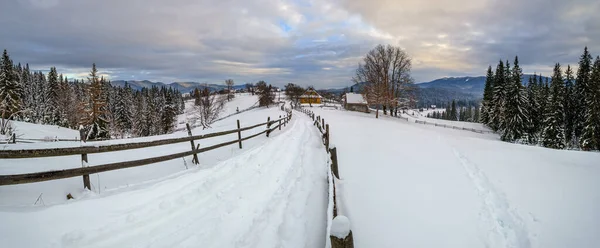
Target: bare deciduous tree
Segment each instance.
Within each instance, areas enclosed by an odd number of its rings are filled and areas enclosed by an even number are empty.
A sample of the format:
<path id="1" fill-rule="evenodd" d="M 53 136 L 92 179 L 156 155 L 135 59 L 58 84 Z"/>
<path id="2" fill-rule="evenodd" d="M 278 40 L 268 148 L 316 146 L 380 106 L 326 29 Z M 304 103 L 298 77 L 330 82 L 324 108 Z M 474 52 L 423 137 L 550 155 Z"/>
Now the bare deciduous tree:
<path id="1" fill-rule="evenodd" d="M 234 81 L 231 79 L 227 79 L 226 81 L 225 79 L 225 83 L 227 87 L 227 100 L 230 101 L 231 101 L 232 87 L 233 89 Z"/>
<path id="2" fill-rule="evenodd" d="M 353 81 L 357 83 L 365 82 L 367 83 L 363 89 L 362 95 L 366 98 L 370 105 L 375 105 L 377 109 L 376 116 L 378 118 L 379 107 L 383 107 L 384 114 L 388 114 L 386 110 L 390 109 L 390 115 L 397 114 L 397 109 L 409 98 L 408 96 L 411 91 L 413 81 L 410 75 L 411 65 L 411 58 L 405 51 L 398 47 L 387 45 L 379 45 L 367 53 L 367 54 L 359 65 Z"/>
<path id="3" fill-rule="evenodd" d="M 210 128 L 210 125 L 218 118 L 224 107 L 225 102 L 225 98 L 223 96 L 216 94 L 211 94 L 211 93 L 207 86 L 201 91 L 198 91 L 196 95 L 195 104 L 194 109 L 195 107 L 196 115 L 197 119 L 199 119 L 203 129 Z"/>

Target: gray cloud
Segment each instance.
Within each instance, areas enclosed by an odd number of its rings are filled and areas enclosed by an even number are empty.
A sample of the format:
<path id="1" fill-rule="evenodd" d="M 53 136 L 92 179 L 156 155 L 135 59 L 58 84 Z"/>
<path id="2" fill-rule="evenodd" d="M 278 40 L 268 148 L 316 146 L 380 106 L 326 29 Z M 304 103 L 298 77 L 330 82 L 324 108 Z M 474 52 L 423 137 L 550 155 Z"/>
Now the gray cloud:
<path id="1" fill-rule="evenodd" d="M 592 0 L 559 1 L 555 0 L 518 1 L 442 0 L 429 1 L 411 0 L 396 1 L 382 0 L 313 0 L 309 1 L 281 0 L 199 0 L 127 0 L 82 1 L 78 0 L 7 0 L 0 3 L 0 42 L 7 49 L 15 61 L 29 63 L 34 69 L 44 69 L 56 65 L 60 71 L 75 76 L 86 73 L 91 64 L 95 63 L 114 79 L 146 79 L 165 82 L 182 81 L 220 82 L 229 77 L 240 83 L 261 80 L 280 85 L 290 82 L 326 88 L 348 85 L 361 56 L 378 43 L 390 43 L 405 48 L 414 58 L 413 74 L 417 82 L 444 76 L 481 75 L 489 64 L 518 55 L 526 71 L 549 71 L 554 62 L 575 64 L 585 44 L 594 52 L 600 51 L 600 3 Z"/>

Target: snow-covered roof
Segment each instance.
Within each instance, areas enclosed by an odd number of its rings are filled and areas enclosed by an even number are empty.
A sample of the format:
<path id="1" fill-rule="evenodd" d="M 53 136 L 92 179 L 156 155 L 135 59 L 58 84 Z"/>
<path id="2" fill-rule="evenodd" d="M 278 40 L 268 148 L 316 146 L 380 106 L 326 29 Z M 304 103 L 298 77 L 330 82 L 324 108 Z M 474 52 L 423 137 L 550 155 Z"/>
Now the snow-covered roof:
<path id="1" fill-rule="evenodd" d="M 367 104 L 367 103 L 361 94 L 351 93 L 347 93 L 346 96 L 346 103 L 353 104 Z"/>
<path id="2" fill-rule="evenodd" d="M 311 89 L 307 90 L 306 90 L 304 94 L 299 97 L 301 98 L 322 98 L 317 92 Z"/>

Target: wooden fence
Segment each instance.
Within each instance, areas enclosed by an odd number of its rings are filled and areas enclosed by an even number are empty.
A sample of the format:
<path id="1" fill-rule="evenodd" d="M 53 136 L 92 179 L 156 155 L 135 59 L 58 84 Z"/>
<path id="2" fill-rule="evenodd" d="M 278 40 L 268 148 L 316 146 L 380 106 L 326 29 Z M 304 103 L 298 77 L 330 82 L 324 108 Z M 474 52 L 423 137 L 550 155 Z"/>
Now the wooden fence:
<path id="1" fill-rule="evenodd" d="M 329 124 L 326 123 L 324 118 L 315 115 L 314 112 L 304 108 L 300 108 L 297 110 L 309 116 L 314 122 L 314 126 L 316 126 L 322 136 L 322 140 L 326 150 L 330 155 L 331 161 L 330 172 L 328 178 L 332 175 L 335 177 L 328 181 L 332 184 L 333 191 L 331 192 L 333 200 L 333 224 L 335 224 L 335 220 L 338 215 L 337 201 L 335 181 L 339 180 L 340 176 L 338 166 L 337 151 L 337 147 L 330 148 L 330 129 Z M 331 246 L 333 248 L 354 248 L 352 231 L 349 229 L 347 234 L 344 238 L 340 237 L 330 236 Z M 344 216 L 339 216 L 344 219 L 348 219 Z"/>
<path id="2" fill-rule="evenodd" d="M 433 125 L 437 127 L 451 128 L 452 129 L 469 131 L 477 133 L 482 133 L 480 134 L 487 133 L 494 133 L 493 131 L 485 130 L 480 130 L 472 128 L 459 127 L 451 125 L 442 124 L 434 123 L 423 121 L 415 120 L 415 123 L 420 124 L 429 125 Z"/>
<path id="3" fill-rule="evenodd" d="M 0 175 L 0 186 L 40 182 L 82 176 L 84 187 L 91 190 L 89 176 L 91 174 L 146 165 L 166 161 L 183 157 L 193 155 L 193 163 L 199 164 L 197 154 L 230 145 L 238 143 L 241 150 L 243 141 L 265 134 L 268 138 L 270 133 L 277 129 L 281 130 L 281 126 L 285 126 L 292 118 L 292 110 L 286 109 L 286 115 L 275 120 L 268 118 L 266 122 L 246 127 L 240 127 L 239 119 L 237 122 L 237 129 L 200 135 L 192 135 L 190 128 L 188 124 L 188 137 L 174 138 L 143 142 L 97 146 L 90 146 L 63 148 L 39 149 L 17 150 L 6 150 L 0 151 L 0 159 L 10 159 L 33 158 L 81 155 L 82 163 L 82 167 L 78 168 L 22 174 L 10 175 Z M 184 142 L 191 142 L 191 150 L 168 155 L 129 161 L 112 163 L 93 166 L 86 166 L 88 162 L 88 154 L 112 152 L 152 147 L 174 144 Z M 238 133 L 237 139 L 223 143 L 201 148 L 199 144 L 196 146 L 194 141 L 226 135 Z M 242 138 L 241 132 L 267 125 L 264 131 Z"/>

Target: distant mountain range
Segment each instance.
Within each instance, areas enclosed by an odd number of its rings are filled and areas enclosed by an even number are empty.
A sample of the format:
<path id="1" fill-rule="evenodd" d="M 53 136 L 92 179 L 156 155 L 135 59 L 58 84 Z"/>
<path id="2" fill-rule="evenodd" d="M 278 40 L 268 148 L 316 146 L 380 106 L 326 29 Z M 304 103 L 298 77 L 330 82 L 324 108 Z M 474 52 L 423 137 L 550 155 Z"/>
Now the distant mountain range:
<path id="1" fill-rule="evenodd" d="M 483 97 L 486 77 L 484 76 L 468 77 L 445 77 L 428 82 L 418 83 L 416 85 L 419 89 L 417 92 L 417 99 L 419 103 L 419 106 L 428 106 L 433 104 L 438 105 L 442 105 L 453 100 L 478 101 Z M 361 91 L 365 84 L 364 82 L 352 85 L 354 92 L 361 92 Z M 351 89 L 349 88 L 343 88 L 341 89 L 328 89 L 327 91 L 336 94 L 342 93 Z M 522 83 L 525 85 L 532 75 L 528 74 L 523 75 Z"/>
<path id="2" fill-rule="evenodd" d="M 485 84 L 485 76 L 468 77 L 445 77 L 428 82 L 418 83 L 416 85 L 419 89 L 417 93 L 417 99 L 420 106 L 427 106 L 433 104 L 439 105 L 455 100 L 477 101 L 482 98 Z M 141 81 L 129 80 L 117 80 L 110 82 L 115 86 L 123 87 L 126 83 L 130 85 L 132 89 L 139 90 L 144 87 L 149 88 L 153 86 L 161 87 L 164 86 L 171 87 L 178 90 L 183 93 L 191 92 L 196 88 L 202 89 L 207 86 L 211 91 L 218 91 L 226 88 L 225 84 L 204 84 L 196 82 L 175 82 L 168 84 L 160 82 L 153 82 L 146 80 Z M 349 88 L 339 88 L 337 89 L 326 89 L 325 91 L 335 94 L 340 94 L 351 89 Z M 366 83 L 364 82 L 352 85 L 354 92 L 360 92 Z M 522 81 L 524 85 L 532 75 L 524 74 Z M 233 89 L 245 89 L 245 84 L 233 85 Z"/>
<path id="3" fill-rule="evenodd" d="M 145 87 L 150 88 L 154 86 L 158 87 L 162 87 L 164 86 L 173 88 L 178 90 L 183 93 L 191 92 L 196 88 L 203 89 L 207 87 L 212 91 L 218 91 L 226 88 L 226 85 L 212 84 L 207 84 L 205 87 L 205 84 L 196 82 L 175 82 L 167 84 L 160 82 L 153 82 L 146 80 L 139 81 L 135 80 L 116 80 L 111 82 L 112 86 L 124 87 L 126 83 L 134 90 L 140 90 Z M 245 88 L 245 84 L 238 85 L 234 85 L 233 88 L 237 90 Z"/>

